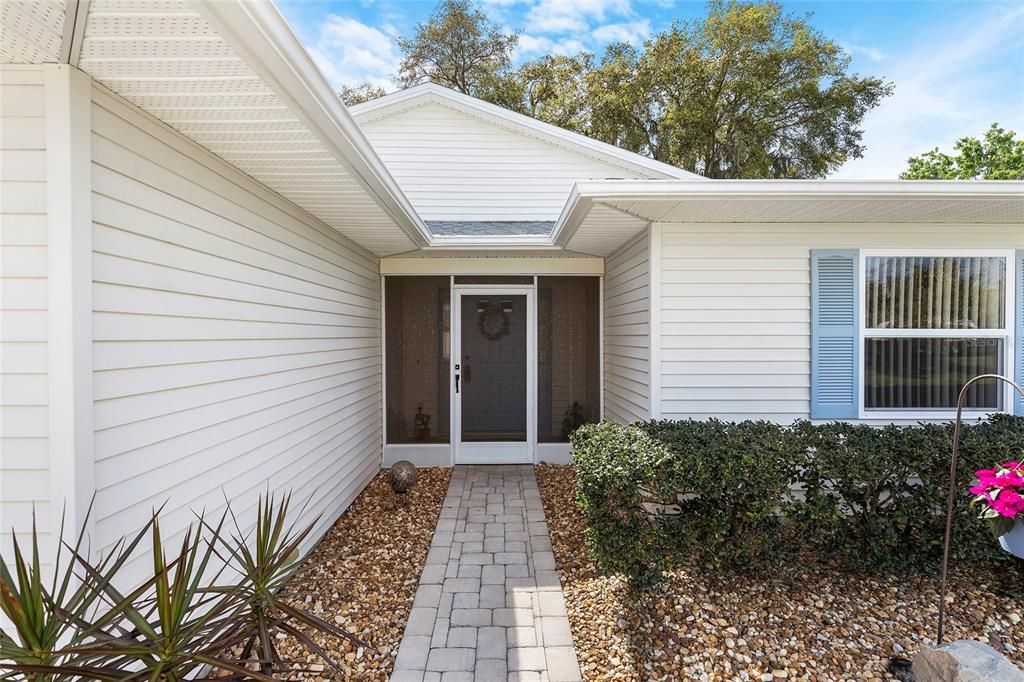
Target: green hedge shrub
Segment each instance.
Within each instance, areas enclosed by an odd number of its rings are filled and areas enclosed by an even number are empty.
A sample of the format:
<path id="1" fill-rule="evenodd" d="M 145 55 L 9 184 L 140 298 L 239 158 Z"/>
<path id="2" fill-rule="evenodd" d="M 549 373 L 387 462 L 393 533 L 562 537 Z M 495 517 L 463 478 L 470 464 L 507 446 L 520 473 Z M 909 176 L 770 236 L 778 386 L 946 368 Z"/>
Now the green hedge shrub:
<path id="1" fill-rule="evenodd" d="M 640 425 L 643 431 L 666 445 L 671 455 L 661 475 L 671 482 L 662 493 L 670 499 L 677 500 L 678 513 L 666 519 L 666 528 L 677 540 L 677 549 L 683 553 L 694 554 L 717 565 L 762 567 L 778 562 L 784 555 L 786 547 L 777 540 L 781 530 L 779 508 L 788 498 L 799 460 L 795 441 L 784 427 L 765 421 L 733 423 L 711 420 L 682 422 L 656 421 Z"/>
<path id="2" fill-rule="evenodd" d="M 951 424 L 873 427 L 863 424 L 798 422 L 788 427 L 757 421 L 733 423 L 715 421 L 657 421 L 628 426 L 606 423 L 582 427 L 572 437 L 577 473 L 578 499 L 589 526 L 588 546 L 601 569 L 625 573 L 634 585 L 648 585 L 684 557 L 694 557 L 733 569 L 761 571 L 795 551 L 814 550 L 823 558 L 838 558 L 852 565 L 878 570 L 931 568 L 940 555 L 953 428 Z M 954 558 L 999 558 L 1003 556 L 972 508 L 967 488 L 974 471 L 1024 453 L 1024 418 L 998 414 L 987 421 L 965 425 L 962 434 L 955 516 Z"/>
<path id="3" fill-rule="evenodd" d="M 577 479 L 578 502 L 588 523 L 587 542 L 590 551 L 601 571 L 624 573 L 636 587 L 654 583 L 663 570 L 671 566 L 674 556 L 670 546 L 671 536 L 664 527 L 664 514 L 651 502 L 670 493 L 672 484 L 662 477 L 671 456 L 665 446 L 639 429 L 606 422 L 581 426 L 571 436 Z"/>

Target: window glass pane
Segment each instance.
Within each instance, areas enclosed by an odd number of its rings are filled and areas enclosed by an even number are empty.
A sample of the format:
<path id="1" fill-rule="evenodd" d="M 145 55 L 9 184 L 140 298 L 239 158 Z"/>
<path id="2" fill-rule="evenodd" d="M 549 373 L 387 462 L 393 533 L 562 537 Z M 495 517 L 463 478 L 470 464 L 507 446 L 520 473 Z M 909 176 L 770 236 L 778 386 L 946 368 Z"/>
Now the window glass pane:
<path id="1" fill-rule="evenodd" d="M 450 337 L 450 281 L 448 277 L 390 276 L 385 278 L 385 327 L 387 414 L 387 442 L 392 444 L 413 443 L 448 443 L 450 427 L 449 409 Z"/>
<path id="2" fill-rule="evenodd" d="M 600 414 L 599 318 L 599 283 L 596 277 L 539 277 L 538 282 L 538 442 L 567 442 L 569 434 L 579 425 L 598 421 Z"/>
<path id="3" fill-rule="evenodd" d="M 867 257 L 866 262 L 865 285 L 866 327 L 872 329 L 994 329 L 1005 328 L 1005 259 L 997 257 Z"/>
<path id="4" fill-rule="evenodd" d="M 955 409 L 959 390 L 970 379 L 980 374 L 1001 372 L 1004 340 L 991 338 L 867 338 L 865 342 L 864 400 L 866 409 Z M 969 389 L 966 408 L 1002 410 L 1003 389 L 995 382 L 982 382 Z"/>

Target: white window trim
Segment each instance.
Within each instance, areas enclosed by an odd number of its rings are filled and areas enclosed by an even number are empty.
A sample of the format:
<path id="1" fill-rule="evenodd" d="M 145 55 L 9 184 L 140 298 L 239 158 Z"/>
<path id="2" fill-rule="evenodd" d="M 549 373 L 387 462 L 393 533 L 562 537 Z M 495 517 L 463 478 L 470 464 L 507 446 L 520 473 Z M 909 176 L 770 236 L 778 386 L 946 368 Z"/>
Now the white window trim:
<path id="1" fill-rule="evenodd" d="M 1015 375 L 1014 359 L 1015 337 L 1015 252 L 1011 249 L 860 249 L 858 259 L 857 284 L 858 288 L 857 333 L 858 373 L 858 411 L 860 420 L 947 420 L 955 418 L 957 410 L 873 410 L 865 408 L 864 392 L 865 378 L 865 338 L 915 337 L 966 338 L 990 337 L 1004 339 L 1003 358 L 1003 375 L 1011 377 Z M 892 329 L 867 329 L 866 324 L 866 262 L 868 257 L 899 257 L 906 256 L 929 257 L 999 257 L 1005 260 L 1005 288 L 1006 292 L 1004 322 L 1004 329 L 930 329 L 926 330 Z M 972 409 L 964 408 L 964 418 L 976 418 L 998 413 L 1011 414 L 1013 410 L 1013 396 L 1011 387 L 1003 385 L 1002 410 Z"/>

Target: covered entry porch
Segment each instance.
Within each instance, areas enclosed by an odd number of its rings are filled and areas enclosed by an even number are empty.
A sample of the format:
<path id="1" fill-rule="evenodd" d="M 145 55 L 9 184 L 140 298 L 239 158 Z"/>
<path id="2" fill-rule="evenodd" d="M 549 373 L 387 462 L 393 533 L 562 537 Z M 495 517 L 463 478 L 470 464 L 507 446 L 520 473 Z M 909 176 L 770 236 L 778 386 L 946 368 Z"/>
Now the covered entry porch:
<path id="1" fill-rule="evenodd" d="M 599 421 L 603 416 L 603 259 L 589 258 L 390 258 L 382 260 L 382 325 L 384 376 L 384 466 L 405 458 L 419 466 L 466 464 L 527 464 L 541 461 L 566 462 L 570 459 L 569 434 L 583 424 Z"/>

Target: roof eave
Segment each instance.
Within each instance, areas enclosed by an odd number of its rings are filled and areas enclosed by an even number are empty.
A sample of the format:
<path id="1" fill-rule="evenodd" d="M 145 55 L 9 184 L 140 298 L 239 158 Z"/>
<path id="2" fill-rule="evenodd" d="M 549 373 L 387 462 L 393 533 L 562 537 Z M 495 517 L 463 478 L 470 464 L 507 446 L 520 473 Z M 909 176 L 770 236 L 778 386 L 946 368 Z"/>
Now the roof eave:
<path id="1" fill-rule="evenodd" d="M 702 183 L 672 180 L 625 180 L 581 181 L 575 184 L 551 233 L 552 243 L 560 248 L 569 249 L 572 238 L 595 204 L 601 202 L 660 199 L 684 201 L 709 198 L 818 200 L 832 198 L 892 200 L 907 199 L 970 199 L 1000 201 L 1024 201 L 1024 181 L 938 181 L 906 180 L 714 180 Z"/>
<path id="2" fill-rule="evenodd" d="M 288 101 L 292 109 L 328 147 L 336 152 L 340 161 L 346 165 L 364 188 L 392 218 L 397 226 L 418 246 L 429 245 L 431 237 L 430 232 L 373 149 L 356 122 L 330 87 L 283 17 L 270 0 L 208 0 L 195 3 L 198 9 L 245 60 L 282 98 Z"/>
<path id="3" fill-rule="evenodd" d="M 830 196 L 852 198 L 1024 198 L 1024 182 L 1016 181 L 874 180 L 712 180 L 702 183 L 672 180 L 611 180 L 579 181 L 573 191 L 581 197 L 599 197 L 603 199 L 638 199 L 716 197 L 755 198 L 826 198 Z"/>

